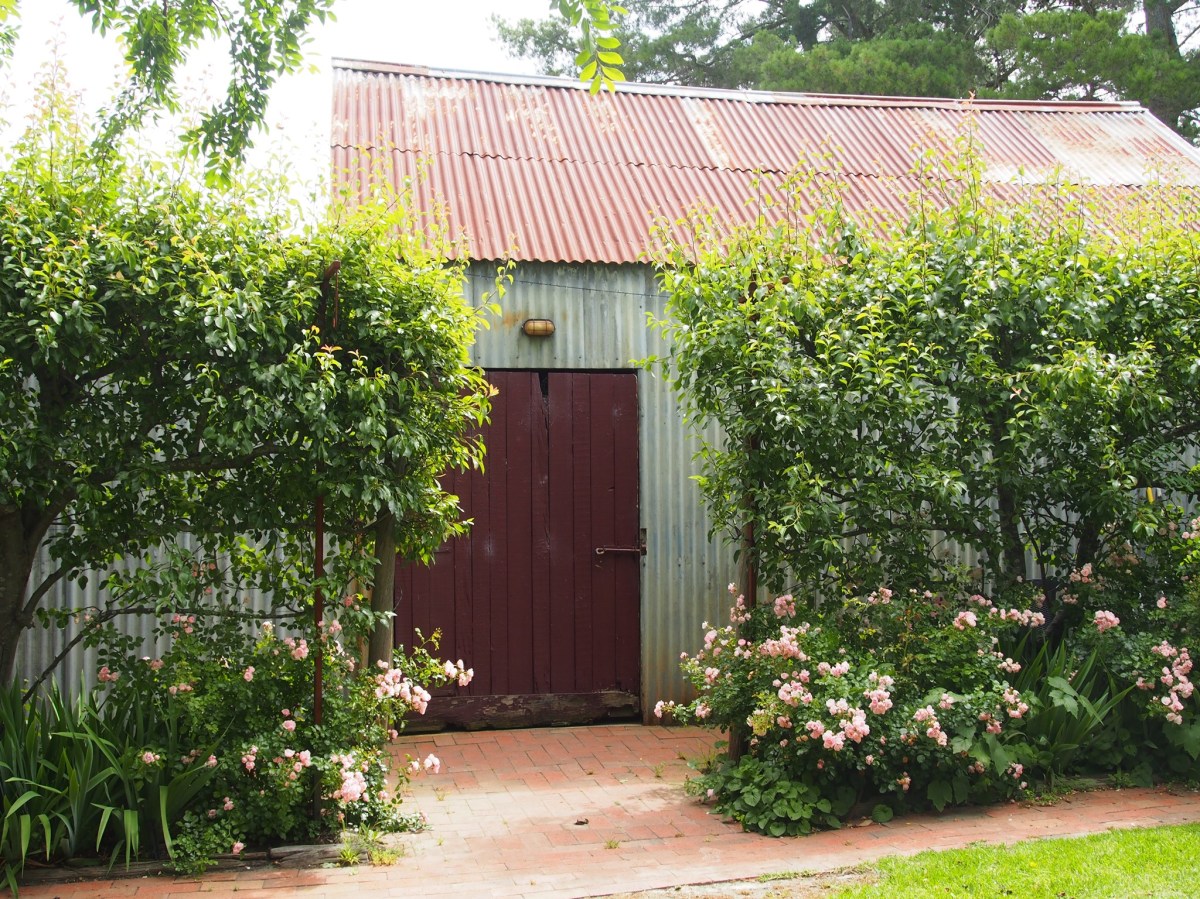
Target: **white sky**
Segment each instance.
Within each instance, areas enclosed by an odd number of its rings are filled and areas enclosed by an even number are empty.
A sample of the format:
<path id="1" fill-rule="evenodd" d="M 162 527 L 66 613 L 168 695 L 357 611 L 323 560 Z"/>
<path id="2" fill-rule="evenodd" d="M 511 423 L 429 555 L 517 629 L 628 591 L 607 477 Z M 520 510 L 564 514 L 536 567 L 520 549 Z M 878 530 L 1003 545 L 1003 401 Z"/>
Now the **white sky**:
<path id="1" fill-rule="evenodd" d="M 550 0 L 337 0 L 334 5 L 335 21 L 315 29 L 307 53 L 317 72 L 295 75 L 280 83 L 273 93 L 267 119 L 272 135 L 259 135 L 255 143 L 278 150 L 285 147 L 296 163 L 296 173 L 311 182 L 323 175 L 328 157 L 328 131 L 331 57 L 415 64 L 438 68 L 532 75 L 533 64 L 509 58 L 497 42 L 489 16 L 542 18 L 550 14 Z M 111 39 L 102 39 L 91 32 L 90 23 L 64 0 L 19 0 L 21 35 L 10 68 L 0 71 L 0 98 L 10 127 L 19 124 L 29 104 L 31 86 L 40 67 L 51 58 L 51 45 L 57 41 L 73 87 L 83 93 L 88 107 L 102 105 L 120 74 L 120 58 Z M 202 94 L 221 90 L 220 53 L 206 53 L 190 66 L 184 80 L 187 91 Z M 0 138 L 0 142 L 12 139 L 11 127 Z"/>

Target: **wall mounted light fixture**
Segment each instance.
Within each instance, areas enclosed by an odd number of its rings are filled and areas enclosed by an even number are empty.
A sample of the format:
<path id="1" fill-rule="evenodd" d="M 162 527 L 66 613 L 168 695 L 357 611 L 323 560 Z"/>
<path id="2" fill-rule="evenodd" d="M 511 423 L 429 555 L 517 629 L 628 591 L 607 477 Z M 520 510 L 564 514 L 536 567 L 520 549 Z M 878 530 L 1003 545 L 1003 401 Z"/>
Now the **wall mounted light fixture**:
<path id="1" fill-rule="evenodd" d="M 532 337 L 548 337 L 553 335 L 556 329 L 553 321 L 548 319 L 527 319 L 522 326 L 522 330 L 525 335 Z"/>

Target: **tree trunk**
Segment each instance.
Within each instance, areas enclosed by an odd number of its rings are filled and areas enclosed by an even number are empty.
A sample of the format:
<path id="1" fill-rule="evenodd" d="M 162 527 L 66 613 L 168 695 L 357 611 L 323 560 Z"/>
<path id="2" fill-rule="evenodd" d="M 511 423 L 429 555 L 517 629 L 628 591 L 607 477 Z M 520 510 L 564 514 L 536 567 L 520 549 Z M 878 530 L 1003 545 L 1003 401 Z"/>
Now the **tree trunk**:
<path id="1" fill-rule="evenodd" d="M 1025 577 L 1025 544 L 1020 530 L 1021 515 L 1020 504 L 1015 490 L 1005 482 L 1005 474 L 999 471 L 995 482 L 1000 550 L 996 573 L 998 581 L 997 586 L 1009 586 Z M 1007 406 L 1002 403 L 995 407 L 990 416 L 990 431 L 993 459 L 998 458 L 1005 438 L 1009 419 Z"/>
<path id="2" fill-rule="evenodd" d="M 1144 16 L 1147 34 L 1161 46 L 1168 50 L 1173 56 L 1178 56 L 1179 52 L 1178 38 L 1173 15 L 1180 8 L 1181 4 L 1178 0 L 1144 0 Z"/>
<path id="3" fill-rule="evenodd" d="M 28 582 L 42 534 L 32 543 L 26 532 L 21 511 L 14 507 L 0 507 L 0 684 L 8 684 L 14 680 L 17 650 L 23 633 L 33 622 L 32 610 L 25 610 Z"/>
<path id="4" fill-rule="evenodd" d="M 388 617 L 376 625 L 370 639 L 368 657 L 368 663 L 373 669 L 377 661 L 384 661 L 391 665 L 394 648 L 394 598 L 396 554 L 394 513 L 386 511 L 379 518 L 376 524 L 375 545 L 375 570 L 371 598 L 372 612 L 385 613 Z"/>
<path id="5" fill-rule="evenodd" d="M 1173 15 L 1182 5 L 1180 0 L 1144 0 L 1144 18 L 1147 35 L 1155 46 L 1166 52 L 1173 62 L 1180 59 L 1178 36 Z M 1178 129 L 1180 117 L 1186 108 L 1172 91 L 1167 90 L 1160 93 L 1155 91 L 1145 98 L 1145 105 L 1153 115 L 1173 130 Z"/>

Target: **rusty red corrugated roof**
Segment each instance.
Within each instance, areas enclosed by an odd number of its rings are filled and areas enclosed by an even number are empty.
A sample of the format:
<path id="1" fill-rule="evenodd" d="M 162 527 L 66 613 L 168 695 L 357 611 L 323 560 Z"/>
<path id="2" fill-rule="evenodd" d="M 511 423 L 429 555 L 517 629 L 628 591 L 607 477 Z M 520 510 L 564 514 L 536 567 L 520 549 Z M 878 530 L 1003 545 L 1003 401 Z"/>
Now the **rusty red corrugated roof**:
<path id="1" fill-rule="evenodd" d="M 754 213 L 745 203 L 757 191 L 774 196 L 777 180 L 806 160 L 818 169 L 839 170 L 846 183 L 846 205 L 857 211 L 898 211 L 901 193 L 891 187 L 896 181 L 917 183 L 912 166 L 922 150 L 954 141 L 970 116 L 982 145 L 987 178 L 997 184 L 1040 181 L 1056 171 L 1119 195 L 1164 174 L 1179 184 L 1200 185 L 1200 154 L 1136 104 L 1121 102 L 970 101 L 733 91 L 629 85 L 593 97 L 575 80 L 441 71 L 381 63 L 335 60 L 331 156 L 336 179 L 363 193 L 370 190 L 372 165 L 397 187 L 411 180 L 418 208 L 445 207 L 452 234 L 465 236 L 471 258 L 527 261 L 630 263 L 644 259 L 656 219 L 676 220 L 694 205 L 713 207 L 725 222 L 744 221 Z"/>

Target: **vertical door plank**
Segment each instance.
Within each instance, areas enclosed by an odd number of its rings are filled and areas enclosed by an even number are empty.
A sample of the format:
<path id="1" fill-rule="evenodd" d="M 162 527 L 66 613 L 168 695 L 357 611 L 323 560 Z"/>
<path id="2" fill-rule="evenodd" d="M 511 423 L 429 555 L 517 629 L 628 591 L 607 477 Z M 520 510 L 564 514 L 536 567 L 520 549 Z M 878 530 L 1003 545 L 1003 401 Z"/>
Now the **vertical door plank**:
<path id="1" fill-rule="evenodd" d="M 507 415 L 507 482 L 504 539 L 507 555 L 507 570 L 505 602 L 508 608 L 508 624 L 505 665 L 508 673 L 508 693 L 533 693 L 531 588 L 533 491 L 532 438 L 535 418 L 540 418 L 540 389 L 536 372 L 522 372 L 515 375 Z"/>
<path id="2" fill-rule="evenodd" d="M 590 411 L 592 506 L 591 512 L 592 536 L 595 545 L 619 545 L 619 537 L 615 528 L 615 499 L 614 492 L 616 460 L 612 434 L 615 375 L 591 374 L 591 404 Z M 621 554 L 594 556 L 592 587 L 592 619 L 593 689 L 608 689 L 616 686 L 615 643 L 616 620 L 614 607 L 616 570 L 625 560 Z"/>
<path id="3" fill-rule="evenodd" d="M 586 374 L 572 374 L 573 387 L 571 407 L 571 455 L 575 545 L 573 554 L 575 566 L 574 589 L 574 616 L 575 691 L 582 692 L 594 689 L 593 605 L 595 592 L 593 578 L 597 558 L 593 548 L 598 545 L 594 538 L 592 516 L 593 491 L 592 486 L 592 450 L 589 417 L 591 413 L 591 379 Z"/>
<path id="4" fill-rule="evenodd" d="M 512 414 L 513 405 L 520 403 L 521 372 L 489 375 L 499 392 L 493 401 L 492 427 L 488 431 L 488 473 L 487 482 L 490 505 L 490 536 L 492 548 L 487 574 L 494 586 L 490 604 L 488 644 L 489 648 L 490 693 L 497 694 L 509 693 L 508 661 L 509 651 L 508 636 L 507 582 L 509 558 L 506 535 L 509 484 L 508 419 Z"/>
<path id="5" fill-rule="evenodd" d="M 530 589 L 532 652 L 532 693 L 550 693 L 551 671 L 551 617 L 550 596 L 549 421 L 550 412 L 549 399 L 554 383 L 549 374 L 537 377 L 537 388 L 532 426 L 531 467 L 532 484 Z"/>
<path id="6" fill-rule="evenodd" d="M 614 513 L 616 538 L 620 544 L 637 546 L 640 540 L 639 484 L 637 373 L 614 375 L 612 418 L 615 465 L 614 474 Z M 617 688 L 640 694 L 640 591 L 642 560 L 641 555 L 627 555 L 614 560 L 615 670 Z"/>
<path id="7" fill-rule="evenodd" d="M 551 692 L 563 693 L 575 692 L 576 555 L 587 551 L 577 546 L 573 468 L 572 424 L 575 377 L 569 374 L 551 374 L 549 402 L 550 421 L 548 451 L 549 489 L 549 538 L 550 640 Z"/>

